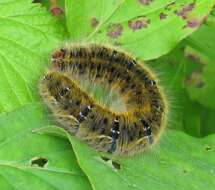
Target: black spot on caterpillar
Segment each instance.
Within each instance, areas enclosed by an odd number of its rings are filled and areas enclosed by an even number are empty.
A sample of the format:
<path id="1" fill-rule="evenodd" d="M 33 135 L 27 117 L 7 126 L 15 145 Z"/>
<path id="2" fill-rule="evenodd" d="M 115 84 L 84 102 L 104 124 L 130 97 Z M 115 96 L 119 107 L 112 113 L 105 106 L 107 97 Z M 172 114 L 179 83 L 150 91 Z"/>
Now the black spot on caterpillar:
<path id="1" fill-rule="evenodd" d="M 73 45 L 55 51 L 52 55 L 51 65 L 48 71 L 40 82 L 40 94 L 62 127 L 85 142 L 99 151 L 111 153 L 117 155 L 124 155 L 137 153 L 156 143 L 165 126 L 168 108 L 164 95 L 158 83 L 157 79 L 147 67 L 142 63 L 124 51 L 115 48 L 94 44 L 89 44 L 85 45 Z"/>

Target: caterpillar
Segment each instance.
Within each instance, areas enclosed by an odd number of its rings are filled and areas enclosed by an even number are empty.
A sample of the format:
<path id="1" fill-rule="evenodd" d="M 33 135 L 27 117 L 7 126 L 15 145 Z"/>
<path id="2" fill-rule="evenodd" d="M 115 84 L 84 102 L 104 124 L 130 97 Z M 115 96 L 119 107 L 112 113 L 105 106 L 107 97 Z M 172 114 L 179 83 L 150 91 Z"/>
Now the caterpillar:
<path id="1" fill-rule="evenodd" d="M 40 94 L 43 99 L 53 114 L 57 122 L 66 130 L 97 150 L 115 155 L 123 155 L 134 154 L 143 150 L 151 146 L 157 142 L 166 124 L 168 108 L 165 96 L 159 85 L 156 76 L 147 68 L 143 62 L 139 61 L 133 56 L 126 52 L 117 48 L 98 44 L 83 44 L 75 45 L 71 45 L 57 50 L 52 54 L 51 65 L 43 78 L 39 83 Z M 103 95 L 98 96 L 99 93 Z"/>

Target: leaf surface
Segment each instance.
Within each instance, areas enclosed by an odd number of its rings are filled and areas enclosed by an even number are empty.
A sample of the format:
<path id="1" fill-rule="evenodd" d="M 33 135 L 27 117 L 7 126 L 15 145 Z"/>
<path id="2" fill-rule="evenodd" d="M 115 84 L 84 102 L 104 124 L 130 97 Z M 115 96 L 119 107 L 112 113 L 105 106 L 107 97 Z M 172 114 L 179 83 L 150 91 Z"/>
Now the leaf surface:
<path id="1" fill-rule="evenodd" d="M 0 68 L 1 72 L 0 77 L 0 85 L 2 90 L 0 92 L 0 112 L 5 111 L 11 111 L 14 109 L 36 100 L 37 90 L 37 83 L 42 74 L 45 69 L 45 67 L 49 60 L 49 53 L 61 43 L 65 35 L 65 31 L 59 26 L 57 21 L 51 17 L 48 13 L 37 4 L 31 4 L 29 0 L 15 0 L 13 1 L 1 0 L 0 5 Z"/>
<path id="2" fill-rule="evenodd" d="M 69 139 L 73 147 L 79 164 L 88 177 L 94 189 L 99 190 L 119 189 L 119 187 L 125 190 L 142 190 L 142 189 L 146 190 L 157 189 L 162 190 L 166 189 L 187 190 L 191 189 L 198 190 L 205 188 L 212 190 L 214 189 L 215 184 L 213 179 L 215 175 L 215 141 L 214 135 L 211 135 L 202 139 L 194 138 L 184 133 L 173 130 L 167 130 L 161 140 L 159 144 L 148 150 L 136 156 L 128 158 L 116 157 L 111 159 L 106 155 L 100 154 L 75 138 L 56 128 L 48 127 L 40 130 L 46 133 L 50 133 L 62 135 Z"/>
<path id="3" fill-rule="evenodd" d="M 65 3 L 68 30 L 70 34 L 70 38 L 74 41 L 81 42 L 91 41 L 95 42 L 108 43 L 122 47 L 134 53 L 134 54 L 142 59 L 147 60 L 156 58 L 168 52 L 180 41 L 197 29 L 211 10 L 215 2 L 214 0 L 196 0 L 194 4 L 192 0 L 158 0 L 154 1 L 148 0 L 112 0 L 108 1 L 102 0 L 99 1 L 95 0 L 90 1 L 84 0 L 66 0 Z"/>
<path id="4" fill-rule="evenodd" d="M 36 134 L 34 130 L 46 125 L 50 124 L 50 121 L 44 116 L 47 114 L 41 106 L 37 104 L 31 104 L 9 113 L 4 113 L 0 115 L 0 189 L 41 189 L 80 189 L 87 190 L 91 188 L 87 178 L 80 168 L 77 162 L 74 154 L 68 141 L 62 138 L 52 136 Z"/>

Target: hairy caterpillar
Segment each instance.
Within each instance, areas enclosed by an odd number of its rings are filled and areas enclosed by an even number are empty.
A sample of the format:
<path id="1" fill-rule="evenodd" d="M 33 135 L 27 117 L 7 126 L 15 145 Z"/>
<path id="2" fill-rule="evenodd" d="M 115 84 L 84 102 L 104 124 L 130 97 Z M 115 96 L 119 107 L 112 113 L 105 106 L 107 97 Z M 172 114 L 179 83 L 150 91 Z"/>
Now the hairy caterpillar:
<path id="1" fill-rule="evenodd" d="M 52 55 L 51 65 L 49 70 L 39 84 L 40 88 L 40 94 L 54 115 L 56 119 L 61 125 L 65 129 L 99 151 L 120 155 L 133 154 L 140 151 L 153 144 L 157 141 L 165 126 L 166 119 L 168 110 L 165 98 L 160 88 L 157 84 L 157 80 L 150 70 L 140 65 L 140 62 L 124 51 L 114 48 L 96 44 L 87 44 L 83 45 L 72 45 L 55 51 Z M 104 99 L 97 97 L 98 92 L 103 93 Z"/>

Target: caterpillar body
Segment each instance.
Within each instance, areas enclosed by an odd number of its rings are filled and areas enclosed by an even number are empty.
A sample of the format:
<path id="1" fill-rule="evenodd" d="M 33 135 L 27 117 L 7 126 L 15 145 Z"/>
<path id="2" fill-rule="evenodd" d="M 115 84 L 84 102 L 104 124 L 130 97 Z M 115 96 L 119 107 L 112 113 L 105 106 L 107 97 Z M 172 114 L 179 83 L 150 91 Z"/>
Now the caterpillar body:
<path id="1" fill-rule="evenodd" d="M 78 45 L 73 45 L 57 50 L 52 54 L 51 65 L 48 71 L 40 82 L 40 94 L 52 112 L 54 116 L 64 129 L 82 140 L 99 151 L 106 152 L 116 155 L 124 155 L 137 153 L 156 143 L 165 126 L 167 116 L 168 108 L 164 94 L 158 84 L 158 80 L 147 67 L 143 67 L 144 63 L 137 61 L 134 57 L 123 51 L 116 48 L 95 44 L 82 44 Z M 102 99 L 98 98 L 96 93 L 93 89 L 101 86 L 100 91 L 106 97 Z"/>

